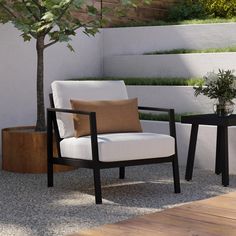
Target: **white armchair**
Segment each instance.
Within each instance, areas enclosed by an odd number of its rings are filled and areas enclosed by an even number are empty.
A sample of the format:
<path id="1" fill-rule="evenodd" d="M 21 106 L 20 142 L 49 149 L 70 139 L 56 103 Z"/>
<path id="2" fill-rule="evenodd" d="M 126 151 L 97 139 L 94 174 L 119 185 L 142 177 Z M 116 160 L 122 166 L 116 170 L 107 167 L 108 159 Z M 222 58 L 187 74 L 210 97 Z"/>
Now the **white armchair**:
<path id="1" fill-rule="evenodd" d="M 102 204 L 102 199 L 100 173 L 100 169 L 120 167 L 120 177 L 122 180 L 125 176 L 125 167 L 130 166 L 168 162 L 172 162 L 174 179 L 174 185 L 175 193 L 180 193 L 180 187 L 175 127 L 174 114 L 174 109 L 146 107 L 139 107 L 140 110 L 160 111 L 167 112 L 170 118 L 169 124 L 170 130 L 170 135 L 140 132 L 116 133 L 98 134 L 97 131 L 96 113 L 92 111 L 88 112 L 77 110 L 72 110 L 70 104 L 70 99 L 87 100 L 115 100 L 128 99 L 126 88 L 123 81 L 56 81 L 52 83 L 51 107 L 47 109 L 48 135 L 48 187 L 53 187 L 53 165 L 56 164 L 87 168 L 93 169 L 94 176 L 95 200 L 97 204 Z M 74 131 L 73 118 L 72 114 L 79 114 L 89 117 L 91 135 L 78 138 L 74 136 Z M 58 152 L 58 158 L 53 157 L 53 133 L 55 133 Z"/>

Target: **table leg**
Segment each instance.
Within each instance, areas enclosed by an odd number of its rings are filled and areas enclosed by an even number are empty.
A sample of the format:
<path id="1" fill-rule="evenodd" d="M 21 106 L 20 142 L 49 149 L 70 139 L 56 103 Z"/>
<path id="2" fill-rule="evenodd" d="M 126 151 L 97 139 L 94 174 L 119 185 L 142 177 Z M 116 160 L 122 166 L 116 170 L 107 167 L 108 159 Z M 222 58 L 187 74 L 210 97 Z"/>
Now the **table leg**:
<path id="1" fill-rule="evenodd" d="M 222 133 L 220 149 L 221 148 L 220 154 L 221 152 L 221 158 L 220 156 L 222 163 L 222 185 L 226 187 L 229 185 L 229 173 L 228 156 L 228 127 L 222 127 Z"/>
<path id="2" fill-rule="evenodd" d="M 193 124 L 191 128 L 190 142 L 189 145 L 188 156 L 186 170 L 185 179 L 188 181 L 192 179 L 192 175 L 193 171 L 194 162 L 196 147 L 197 140 L 198 128 L 199 126 L 197 124 Z"/>
<path id="3" fill-rule="evenodd" d="M 222 154 L 220 152 L 220 147 L 222 140 L 221 141 L 222 133 L 222 127 L 218 126 L 217 129 L 217 137 L 216 152 L 215 170 L 215 173 L 218 175 L 222 173 L 222 163 L 221 158 Z"/>

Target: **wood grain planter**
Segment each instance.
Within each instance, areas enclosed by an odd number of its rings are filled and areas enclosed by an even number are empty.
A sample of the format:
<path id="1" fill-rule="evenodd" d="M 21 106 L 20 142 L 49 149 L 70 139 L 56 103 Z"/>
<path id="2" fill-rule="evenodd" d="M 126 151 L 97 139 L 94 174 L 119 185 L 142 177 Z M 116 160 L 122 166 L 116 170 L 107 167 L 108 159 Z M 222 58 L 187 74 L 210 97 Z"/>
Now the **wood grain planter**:
<path id="1" fill-rule="evenodd" d="M 35 132 L 34 127 L 30 126 L 31 127 L 21 127 L 7 128 L 2 130 L 2 166 L 3 170 L 14 172 L 23 173 L 46 173 L 47 169 L 47 136 L 46 132 Z M 55 166 L 55 171 L 65 171 L 72 170 L 72 167 L 63 166 Z M 56 148 L 54 150 L 56 153 Z"/>

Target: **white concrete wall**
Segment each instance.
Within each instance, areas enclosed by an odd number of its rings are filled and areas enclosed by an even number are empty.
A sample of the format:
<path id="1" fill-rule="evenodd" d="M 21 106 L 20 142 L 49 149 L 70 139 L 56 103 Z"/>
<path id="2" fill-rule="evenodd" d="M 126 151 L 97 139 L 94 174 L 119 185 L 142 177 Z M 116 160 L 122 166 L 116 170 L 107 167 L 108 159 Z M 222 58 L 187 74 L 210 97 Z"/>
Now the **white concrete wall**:
<path id="1" fill-rule="evenodd" d="M 141 27 L 133 27 L 121 28 L 105 29 L 103 30 L 104 36 L 104 56 L 119 55 L 142 54 L 142 53 L 157 50 L 168 50 L 178 48 L 191 48 L 196 49 L 218 47 L 222 47 L 232 45 L 236 45 L 236 23 L 225 23 L 221 24 L 207 24 L 187 25 L 163 26 Z"/>
<path id="2" fill-rule="evenodd" d="M 236 69 L 236 53 L 212 53 L 200 54 L 187 54 L 153 55 L 132 55 L 110 56 L 104 58 L 104 75 L 114 77 L 185 77 L 204 76 L 207 72 L 215 70 L 217 73 L 218 69 Z"/>
<path id="3" fill-rule="evenodd" d="M 197 97 L 194 96 L 194 90 L 192 86 L 127 86 L 128 94 L 130 98 L 138 98 L 139 104 L 143 106 L 149 106 L 169 108 L 174 108 L 176 113 L 184 113 L 188 112 L 193 113 L 213 113 L 213 105 L 215 101 L 210 99 L 205 96 L 201 95 Z"/>
<path id="4" fill-rule="evenodd" d="M 35 42 L 25 43 L 20 36 L 20 32 L 10 25 L 0 25 L 0 93 L 1 97 L 0 102 L 0 129 L 7 127 L 15 126 L 34 125 L 36 120 L 36 61 Z M 46 107 L 48 104 L 48 94 L 50 90 L 49 86 L 52 81 L 80 77 L 96 77 L 102 75 L 102 59 L 103 55 L 102 44 L 102 35 L 100 34 L 95 37 L 89 37 L 79 32 L 78 37 L 73 38 L 72 44 L 76 52 L 72 53 L 67 49 L 65 44 L 58 44 L 46 50 L 45 61 L 45 89 Z M 1 152 L 1 137 L 0 139 L 0 154 Z"/>
<path id="5" fill-rule="evenodd" d="M 216 144 L 216 127 L 212 126 L 200 126 L 198 134 L 195 159 L 195 163 L 194 167 L 198 167 L 198 168 L 210 170 L 214 170 L 215 166 Z M 180 165 L 185 166 L 187 162 L 187 157 L 190 137 L 191 125 L 178 123 L 176 124 L 177 136 L 178 149 L 179 161 Z M 230 127 L 229 130 L 229 170 L 231 174 L 236 174 L 236 145 L 235 147 L 236 139 L 236 127 Z M 158 133 L 169 134 L 168 122 L 148 121 L 142 121 L 142 125 L 145 132 L 154 132 Z M 193 179 L 194 177 L 194 171 L 193 173 Z"/>

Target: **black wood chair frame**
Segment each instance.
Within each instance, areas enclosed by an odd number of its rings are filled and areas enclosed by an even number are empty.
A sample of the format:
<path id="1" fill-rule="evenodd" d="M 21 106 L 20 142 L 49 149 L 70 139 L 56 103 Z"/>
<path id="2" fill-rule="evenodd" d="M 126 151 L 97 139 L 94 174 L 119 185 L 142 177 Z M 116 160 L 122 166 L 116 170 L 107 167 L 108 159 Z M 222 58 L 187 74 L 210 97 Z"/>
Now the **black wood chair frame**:
<path id="1" fill-rule="evenodd" d="M 159 158 L 144 159 L 138 160 L 121 161 L 113 162 L 103 162 L 99 161 L 98 144 L 97 137 L 96 112 L 88 112 L 77 110 L 66 109 L 62 109 L 54 108 L 54 105 L 51 94 L 50 96 L 51 104 L 52 108 L 47 108 L 47 143 L 48 165 L 47 177 L 48 181 L 48 187 L 53 187 L 53 164 L 66 165 L 75 167 L 88 168 L 93 169 L 94 180 L 95 194 L 95 200 L 96 204 L 101 204 L 102 202 L 101 182 L 100 171 L 101 169 L 112 168 L 119 168 L 119 178 L 124 180 L 125 176 L 125 166 L 133 166 L 168 162 L 172 162 L 174 185 L 174 189 L 175 193 L 180 193 L 180 185 L 179 172 L 178 161 L 177 146 L 176 137 L 175 116 L 174 109 L 159 108 L 149 107 L 139 107 L 138 106 L 139 110 L 152 111 L 167 112 L 169 115 L 169 122 L 170 136 L 175 137 L 175 154 L 171 156 Z M 92 160 L 74 159 L 75 158 L 63 157 L 61 156 L 60 147 L 60 142 L 62 139 L 60 136 L 56 118 L 56 113 L 67 113 L 85 115 L 89 117 L 90 125 L 91 138 L 92 156 Z M 53 157 L 53 137 L 55 136 L 58 154 L 58 158 Z"/>

